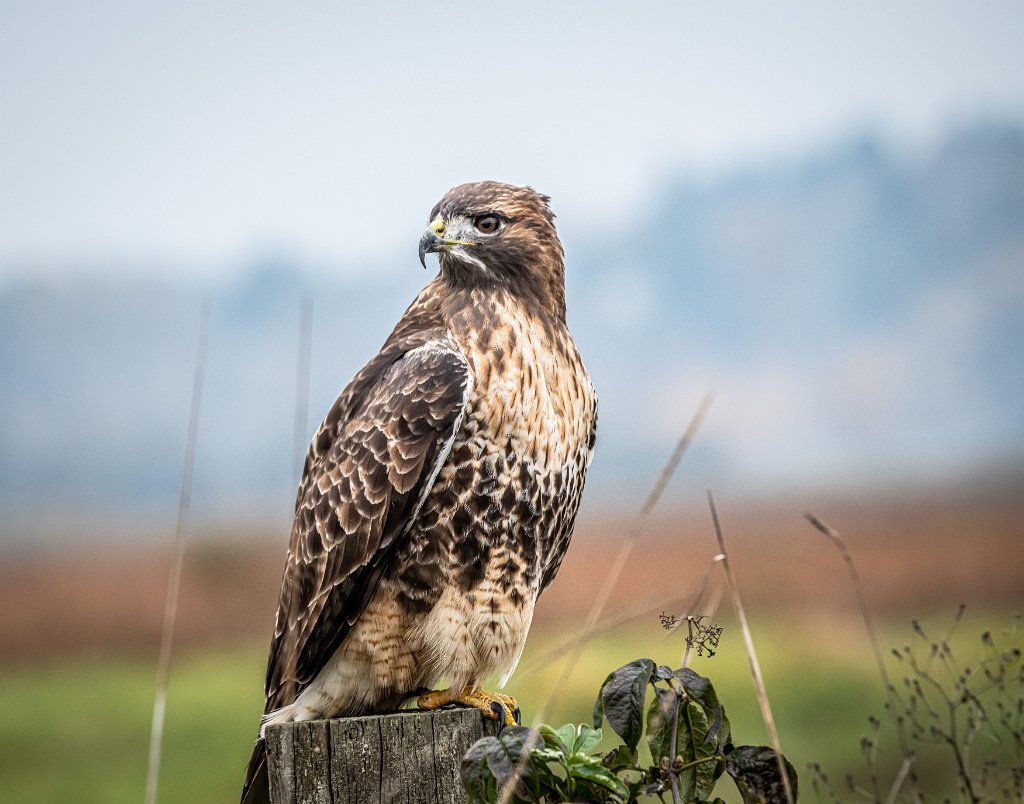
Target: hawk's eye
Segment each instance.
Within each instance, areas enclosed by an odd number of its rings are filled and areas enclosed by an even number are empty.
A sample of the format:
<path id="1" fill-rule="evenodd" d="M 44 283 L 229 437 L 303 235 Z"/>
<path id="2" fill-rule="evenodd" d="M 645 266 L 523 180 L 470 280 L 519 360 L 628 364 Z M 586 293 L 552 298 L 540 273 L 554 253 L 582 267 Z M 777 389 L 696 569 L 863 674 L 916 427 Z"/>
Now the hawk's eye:
<path id="1" fill-rule="evenodd" d="M 494 234 L 500 227 L 500 219 L 494 215 L 477 216 L 474 220 L 475 229 L 484 234 Z"/>

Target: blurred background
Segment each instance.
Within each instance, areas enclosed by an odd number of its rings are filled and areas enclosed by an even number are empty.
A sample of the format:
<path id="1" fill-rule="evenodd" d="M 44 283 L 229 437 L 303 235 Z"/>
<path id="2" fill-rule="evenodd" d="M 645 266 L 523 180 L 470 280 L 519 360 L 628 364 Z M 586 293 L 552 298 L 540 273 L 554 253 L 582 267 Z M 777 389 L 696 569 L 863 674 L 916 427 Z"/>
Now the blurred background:
<path id="1" fill-rule="evenodd" d="M 0 797 L 13 801 L 141 801 L 148 733 L 203 303 L 209 304 L 209 331 L 184 575 L 169 694 L 161 801 L 234 801 L 262 709 L 262 679 L 302 449 L 337 393 L 376 350 L 429 274 L 418 265 L 415 246 L 432 204 L 454 183 L 489 178 L 531 185 L 551 196 L 567 257 L 569 323 L 601 397 L 600 436 L 576 536 L 559 578 L 541 602 L 522 668 L 509 685 L 527 713 L 540 706 L 607 567 L 676 441 L 706 393 L 716 394 L 708 418 L 633 553 L 594 638 L 547 719 L 586 721 L 596 689 L 611 669 L 640 655 L 678 664 L 682 639 L 660 629 L 659 612 L 684 613 L 717 550 L 703 494 L 714 488 L 786 751 L 799 770 L 817 760 L 836 778 L 865 768 L 858 742 L 885 695 L 840 555 L 802 519 L 810 509 L 844 533 L 887 648 L 908 642 L 912 615 L 942 632 L 965 601 L 963 659 L 972 658 L 980 630 L 1009 628 L 1024 599 L 1024 11 L 1019 2 L 784 3 L 342 4 L 51 2 L 0 4 L 0 575 Z M 700 611 L 726 627 L 716 656 L 697 665 L 716 682 L 740 742 L 766 742 L 732 609 L 715 605 L 718 571 Z M 313 315 L 307 349 L 302 305 Z"/>

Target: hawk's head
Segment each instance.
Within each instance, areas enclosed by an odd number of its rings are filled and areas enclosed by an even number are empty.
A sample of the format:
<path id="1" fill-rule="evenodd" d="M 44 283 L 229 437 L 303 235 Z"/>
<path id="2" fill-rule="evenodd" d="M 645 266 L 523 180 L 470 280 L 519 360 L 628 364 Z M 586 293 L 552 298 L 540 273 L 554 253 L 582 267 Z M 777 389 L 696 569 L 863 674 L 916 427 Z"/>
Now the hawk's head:
<path id="1" fill-rule="evenodd" d="M 554 227 L 554 216 L 548 205 L 549 199 L 530 188 L 490 181 L 458 185 L 447 192 L 430 213 L 431 221 L 420 240 L 419 254 L 424 266 L 426 253 L 437 253 L 442 275 L 451 282 L 463 286 L 501 286 L 525 296 L 564 317 L 564 281 L 563 250 Z"/>

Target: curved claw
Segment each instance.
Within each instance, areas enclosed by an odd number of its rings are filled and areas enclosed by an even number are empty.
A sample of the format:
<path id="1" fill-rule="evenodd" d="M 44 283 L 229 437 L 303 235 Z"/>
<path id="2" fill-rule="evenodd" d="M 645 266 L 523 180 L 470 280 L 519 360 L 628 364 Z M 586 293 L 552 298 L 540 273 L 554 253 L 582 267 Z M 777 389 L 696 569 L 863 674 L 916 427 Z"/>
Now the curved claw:
<path id="1" fill-rule="evenodd" d="M 427 692 L 419 697 L 417 703 L 420 708 L 428 710 L 451 704 L 457 704 L 477 708 L 488 719 L 500 721 L 503 726 L 517 725 L 522 717 L 517 702 L 509 696 L 499 693 L 491 693 L 475 687 L 467 687 L 461 690 L 450 689 Z"/>

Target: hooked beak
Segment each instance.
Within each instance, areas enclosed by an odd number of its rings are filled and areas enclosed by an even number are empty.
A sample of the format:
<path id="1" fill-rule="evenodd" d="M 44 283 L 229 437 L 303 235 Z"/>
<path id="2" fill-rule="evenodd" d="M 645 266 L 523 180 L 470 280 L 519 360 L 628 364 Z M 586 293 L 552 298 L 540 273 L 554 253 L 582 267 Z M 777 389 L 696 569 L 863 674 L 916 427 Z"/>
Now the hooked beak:
<path id="1" fill-rule="evenodd" d="M 444 242 L 435 232 L 428 228 L 420 239 L 418 248 L 419 258 L 422 265 L 426 269 L 425 257 L 427 253 L 435 253 L 444 250 Z"/>
<path id="2" fill-rule="evenodd" d="M 440 236 L 444 234 L 444 221 L 440 216 L 434 219 L 424 232 L 419 241 L 418 253 L 421 264 L 426 268 L 425 257 L 427 253 L 436 253 L 445 250 L 449 244 Z"/>

